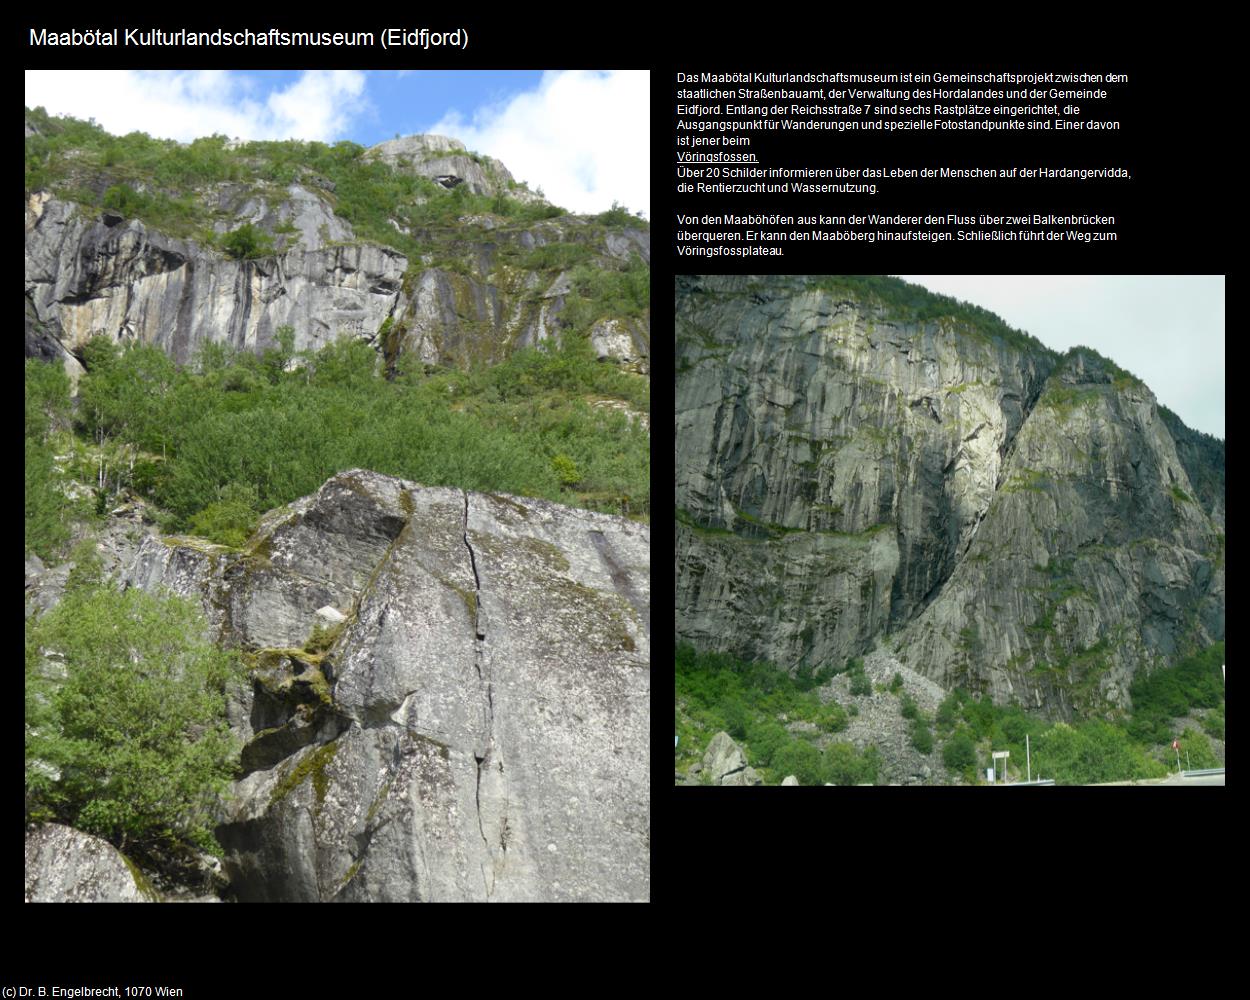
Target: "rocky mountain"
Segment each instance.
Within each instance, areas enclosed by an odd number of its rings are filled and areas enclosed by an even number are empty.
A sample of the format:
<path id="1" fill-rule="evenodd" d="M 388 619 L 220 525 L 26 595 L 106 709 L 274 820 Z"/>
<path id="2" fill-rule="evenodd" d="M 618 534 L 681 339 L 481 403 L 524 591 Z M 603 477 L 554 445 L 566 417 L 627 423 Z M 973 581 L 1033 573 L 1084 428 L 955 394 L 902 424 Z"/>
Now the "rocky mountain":
<path id="1" fill-rule="evenodd" d="M 243 552 L 185 537 L 162 537 L 132 511 L 121 517 L 104 545 L 119 583 L 198 599 L 220 643 L 242 651 L 250 678 L 232 697 L 231 726 L 244 741 L 240 777 L 222 803 L 217 828 L 225 893 L 241 901 L 641 900 L 649 898 L 649 528 L 636 522 L 526 498 L 431 488 L 355 469 L 329 480 L 318 493 L 271 513 Z M 72 852 L 88 876 L 56 875 L 68 898 L 90 891 L 105 843 L 70 830 L 87 845 Z M 27 579 L 38 600 L 54 604 L 60 583 L 32 570 Z M 31 854 L 42 841 L 28 841 L 28 881 L 52 884 Z M 109 885 L 121 877 L 120 899 L 134 891 L 119 862 L 107 861 Z"/>
<path id="2" fill-rule="evenodd" d="M 678 277 L 676 289 L 676 626 L 678 636 L 702 647 L 773 661 L 790 671 L 836 664 L 877 648 L 941 685 L 1023 704 L 1060 718 L 1125 709 L 1132 677 L 1224 635 L 1224 444 L 1185 428 L 1137 378 L 1086 348 L 1059 355 L 986 313 L 884 278 Z"/>
<path id="3" fill-rule="evenodd" d="M 257 351 L 277 345 L 278 330 L 291 326 L 297 350 L 316 349 L 344 334 L 370 341 L 393 367 L 401 357 L 436 366 L 495 361 L 573 329 L 590 336 L 601 356 L 619 358 L 646 371 L 649 357 L 649 303 L 645 289 L 650 247 L 648 226 L 620 209 L 594 216 L 571 216 L 514 180 L 501 162 L 469 151 L 457 140 L 439 136 L 403 136 L 366 150 L 350 143 L 233 143 L 218 135 L 185 146 L 141 136 L 111 137 L 94 126 L 28 111 L 25 234 L 25 354 L 61 358 L 76 375 L 83 345 L 94 334 L 158 345 L 180 363 L 190 362 L 206 342 Z"/>
<path id="4" fill-rule="evenodd" d="M 649 231 L 620 205 L 594 216 L 572 216 L 513 178 L 504 165 L 442 136 L 404 136 L 367 150 L 350 143 L 240 143 L 216 136 L 181 145 L 35 111 L 26 112 L 26 358 L 26 388 L 27 821 L 27 899 L 309 901 L 620 901 L 649 899 L 649 551 L 646 407 L 649 366 Z M 246 679 L 212 686 L 241 749 L 230 793 L 194 786 L 195 839 L 163 822 L 160 836 L 134 838 L 87 794 L 94 824 L 80 822 L 65 788 L 85 770 L 32 748 L 68 738 L 64 696 L 76 669 L 65 636 L 39 629 L 84 593 L 148 600 L 139 591 L 193 599 L 221 655 Z M 179 746 L 206 747 L 209 728 L 225 729 L 219 705 L 212 721 L 166 722 Z M 105 665 L 149 678 L 134 645 Z M 76 747 L 123 742 L 95 731 L 75 732 Z M 148 772 L 142 789 L 158 802 L 169 787 Z M 177 664 L 172 626 L 157 659 Z M 275 446 L 261 456 L 244 447 L 261 439 Z M 49 818 L 101 832 L 110 844 Z"/>

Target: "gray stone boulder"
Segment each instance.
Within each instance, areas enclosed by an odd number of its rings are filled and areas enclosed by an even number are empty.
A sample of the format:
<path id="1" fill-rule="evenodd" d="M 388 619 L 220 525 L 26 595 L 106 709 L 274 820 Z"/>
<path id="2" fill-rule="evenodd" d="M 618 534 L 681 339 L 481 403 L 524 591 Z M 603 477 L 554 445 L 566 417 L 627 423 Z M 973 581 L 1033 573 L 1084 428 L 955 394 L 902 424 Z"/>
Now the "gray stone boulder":
<path id="1" fill-rule="evenodd" d="M 712 739 L 702 761 L 703 768 L 711 777 L 711 784 L 725 786 L 758 785 L 763 783 L 762 779 L 754 769 L 749 767 L 744 753 L 728 734 L 722 731 Z"/>
<path id="2" fill-rule="evenodd" d="M 136 866 L 106 841 L 63 825 L 49 823 L 29 828 L 25 840 L 25 902 L 160 902 L 160 897 Z"/>
<path id="3" fill-rule="evenodd" d="M 782 780 L 782 786 L 798 786 L 799 782 L 795 775 L 791 775 Z"/>
<path id="4" fill-rule="evenodd" d="M 155 590 L 169 570 L 179 590 L 198 588 L 225 641 L 240 646 L 253 669 L 251 701 L 237 707 L 247 770 L 227 805 L 218 833 L 232 890 L 240 900 L 641 900 L 649 897 L 649 528 L 634 522 L 530 499 L 426 487 L 357 469 L 333 477 L 318 493 L 267 516 L 245 553 L 189 553 L 178 560 L 147 551 L 131 582 Z M 312 648 L 313 633 L 327 605 L 347 616 L 328 649 Z"/>

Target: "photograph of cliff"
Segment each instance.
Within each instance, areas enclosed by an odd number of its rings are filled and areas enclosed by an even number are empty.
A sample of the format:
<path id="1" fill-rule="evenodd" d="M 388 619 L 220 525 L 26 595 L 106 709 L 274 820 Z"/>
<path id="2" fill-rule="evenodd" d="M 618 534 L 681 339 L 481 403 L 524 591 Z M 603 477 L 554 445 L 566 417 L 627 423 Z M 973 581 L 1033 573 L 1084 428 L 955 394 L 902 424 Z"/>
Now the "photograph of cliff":
<path id="1" fill-rule="evenodd" d="M 27 901 L 646 901 L 649 897 L 649 602 L 650 240 L 644 172 L 622 173 L 645 148 L 647 73 L 28 73 L 25 122 L 26 892 Z M 604 139 L 608 111 L 620 135 Z"/>
<path id="2" fill-rule="evenodd" d="M 1082 345 L 1056 351 L 980 306 L 890 276 L 679 276 L 676 280 L 676 783 L 681 784 L 944 784 L 1038 777 L 1074 784 L 1161 778 L 1171 770 L 1223 766 L 1224 592 L 1223 279 L 1166 279 L 1181 326 L 1170 334 L 1178 353 L 1214 358 L 1217 375 L 1196 393 L 1217 400 L 1219 436 L 1191 429 L 1118 361 Z M 1129 299 L 1119 307 L 1130 331 L 1145 313 Z"/>

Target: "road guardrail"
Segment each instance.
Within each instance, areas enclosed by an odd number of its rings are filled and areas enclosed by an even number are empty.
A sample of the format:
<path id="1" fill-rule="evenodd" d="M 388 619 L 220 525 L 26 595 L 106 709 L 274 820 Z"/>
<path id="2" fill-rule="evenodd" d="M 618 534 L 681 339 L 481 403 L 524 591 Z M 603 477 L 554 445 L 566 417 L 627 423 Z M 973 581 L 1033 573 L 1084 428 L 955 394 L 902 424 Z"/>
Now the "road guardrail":
<path id="1" fill-rule="evenodd" d="M 1225 768 L 1214 768 L 1210 769 L 1185 771 L 1181 773 L 1181 777 L 1194 777 L 1216 775 L 1221 775 L 1225 774 Z"/>

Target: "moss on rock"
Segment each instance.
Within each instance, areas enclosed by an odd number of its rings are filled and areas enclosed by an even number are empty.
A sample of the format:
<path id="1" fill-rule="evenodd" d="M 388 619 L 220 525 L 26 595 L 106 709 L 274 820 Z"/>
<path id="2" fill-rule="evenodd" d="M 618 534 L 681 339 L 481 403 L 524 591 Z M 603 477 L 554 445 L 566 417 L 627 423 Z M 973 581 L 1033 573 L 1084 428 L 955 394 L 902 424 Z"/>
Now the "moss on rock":
<path id="1" fill-rule="evenodd" d="M 293 791 L 311 777 L 315 795 L 316 808 L 318 812 L 324 803 L 329 785 L 329 777 L 325 771 L 337 753 L 339 745 L 337 739 L 312 751 L 282 776 L 272 790 L 268 804 L 271 807 L 282 801 Z"/>

